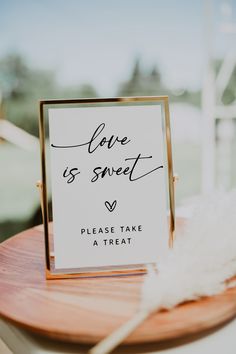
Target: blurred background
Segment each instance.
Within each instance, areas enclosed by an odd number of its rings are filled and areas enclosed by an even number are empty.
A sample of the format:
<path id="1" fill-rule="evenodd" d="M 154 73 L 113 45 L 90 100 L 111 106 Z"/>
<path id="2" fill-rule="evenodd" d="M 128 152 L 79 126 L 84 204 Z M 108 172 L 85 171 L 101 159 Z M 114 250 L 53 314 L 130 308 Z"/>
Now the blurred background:
<path id="1" fill-rule="evenodd" d="M 105 0 L 94 1 L 66 0 L 0 0 L 0 241 L 40 221 L 39 196 L 34 183 L 40 178 L 40 161 L 38 135 L 38 99 L 124 96 L 143 95 L 168 95 L 170 99 L 171 122 L 174 160 L 174 169 L 180 176 L 177 188 L 177 206 L 185 205 L 197 196 L 213 192 L 217 189 L 230 190 L 236 186 L 236 6 L 236 0 L 201 0 L 197 1 L 179 0 L 121 0 L 117 1 Z"/>

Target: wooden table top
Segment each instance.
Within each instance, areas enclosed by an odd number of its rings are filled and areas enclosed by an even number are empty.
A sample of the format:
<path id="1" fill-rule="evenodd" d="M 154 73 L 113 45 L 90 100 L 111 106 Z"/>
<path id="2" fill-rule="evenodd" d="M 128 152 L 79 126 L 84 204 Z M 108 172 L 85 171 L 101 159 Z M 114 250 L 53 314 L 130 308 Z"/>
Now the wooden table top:
<path id="1" fill-rule="evenodd" d="M 139 305 L 139 295 L 144 275 L 114 277 L 53 280 L 45 280 L 43 228 L 39 226 L 25 231 L 0 244 L 0 316 L 23 328 L 48 337 L 72 342 L 85 343 L 95 343 L 105 337 L 131 317 L 136 311 Z M 186 303 L 170 311 L 163 311 L 156 313 L 149 318 L 126 339 L 125 343 L 146 343 L 174 339 L 208 330 L 233 318 L 236 313 L 236 287 L 220 295 L 198 301 Z"/>

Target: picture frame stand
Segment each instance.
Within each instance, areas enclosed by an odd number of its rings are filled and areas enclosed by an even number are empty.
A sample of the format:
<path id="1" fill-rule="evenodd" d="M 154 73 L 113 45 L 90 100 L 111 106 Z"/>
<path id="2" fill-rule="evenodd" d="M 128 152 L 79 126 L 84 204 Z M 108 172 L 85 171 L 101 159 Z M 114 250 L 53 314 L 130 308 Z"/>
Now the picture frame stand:
<path id="1" fill-rule="evenodd" d="M 174 246 L 175 234 L 175 198 L 178 175 L 173 173 L 169 104 L 169 96 L 139 96 L 129 97 L 47 100 L 40 100 L 39 105 L 39 121 L 41 166 L 42 178 L 36 182 L 39 194 L 44 231 L 46 279 L 55 279 L 127 275 L 145 273 L 149 265 L 155 266 L 159 257 Z M 93 194 L 97 185 L 99 193 L 94 204 Z M 111 247 L 109 252 L 98 251 L 101 247 Z M 150 182 L 136 181 L 148 176 Z M 49 203 L 48 187 L 52 194 L 52 202 Z M 119 187 L 122 192 L 117 200 L 117 191 Z M 86 213 L 88 209 L 93 217 L 89 219 Z M 126 253 L 122 251 L 124 244 L 128 246 Z M 85 257 L 91 249 L 90 261 Z M 49 217 L 52 213 L 53 222 L 49 224 Z M 129 247 L 132 238 L 137 241 Z M 113 167 L 112 161 L 120 161 Z M 127 217 L 127 210 L 130 216 L 130 225 Z M 136 207 L 139 196 L 140 208 Z M 135 182 L 130 189 L 130 182 Z M 110 179 L 113 174 L 118 177 Z M 146 237 L 135 237 L 139 234 Z M 65 140 L 63 133 L 67 131 Z M 106 188 L 107 175 L 109 180 Z M 146 251 L 142 253 L 143 246 Z M 78 200 L 73 196 L 78 195 Z M 112 233 L 117 233 L 112 238 Z M 76 139 L 80 139 L 78 144 Z"/>

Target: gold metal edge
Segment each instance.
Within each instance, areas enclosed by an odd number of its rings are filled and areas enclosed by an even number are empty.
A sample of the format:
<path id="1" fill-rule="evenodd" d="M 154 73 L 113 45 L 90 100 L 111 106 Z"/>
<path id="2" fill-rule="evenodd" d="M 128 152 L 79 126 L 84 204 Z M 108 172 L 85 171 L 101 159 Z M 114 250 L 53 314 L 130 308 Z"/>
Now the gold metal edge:
<path id="1" fill-rule="evenodd" d="M 45 140 L 45 134 L 44 119 L 44 115 L 43 108 L 44 110 L 43 102 L 39 101 L 39 129 L 40 143 L 41 165 L 41 173 L 42 179 L 41 184 L 42 206 L 42 215 L 44 227 L 45 252 L 46 268 L 49 272 L 51 268 L 50 261 L 50 251 L 49 234 L 49 230 L 48 226 L 49 222 L 48 213 L 47 188 L 46 173 L 46 163 Z"/>
<path id="2" fill-rule="evenodd" d="M 167 97 L 169 96 L 131 96 L 129 97 L 117 97 L 97 98 L 91 98 L 71 99 L 58 99 L 40 100 L 40 105 L 44 105 L 63 104 L 71 104 L 76 103 L 80 104 L 85 103 L 83 104 L 90 103 L 109 103 L 130 102 L 149 102 L 162 101 L 169 98 Z"/>
<path id="3" fill-rule="evenodd" d="M 65 279 L 78 278 L 90 278 L 107 277 L 135 275 L 140 275 L 148 273 L 146 268 L 139 268 L 141 269 L 123 270 L 115 270 L 90 272 L 76 273 L 54 273 L 46 268 L 46 279 L 49 280 Z"/>
<path id="4" fill-rule="evenodd" d="M 164 99 L 165 123 L 166 121 L 166 134 L 167 154 L 168 166 L 169 188 L 169 193 L 170 215 L 170 220 L 169 241 L 169 247 L 172 248 L 173 246 L 174 239 L 175 223 L 175 205 L 174 184 L 173 168 L 172 149 L 171 136 L 170 123 L 169 102 L 169 101 L 168 97 Z"/>

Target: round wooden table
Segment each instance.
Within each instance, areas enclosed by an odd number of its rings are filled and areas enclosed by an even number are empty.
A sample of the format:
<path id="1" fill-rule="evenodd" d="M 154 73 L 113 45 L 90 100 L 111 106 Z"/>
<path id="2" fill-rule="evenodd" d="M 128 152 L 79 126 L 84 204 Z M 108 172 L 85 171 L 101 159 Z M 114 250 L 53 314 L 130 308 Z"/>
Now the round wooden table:
<path id="1" fill-rule="evenodd" d="M 102 339 L 130 318 L 136 311 L 139 305 L 140 288 L 143 281 L 143 275 L 98 278 L 51 280 L 45 280 L 44 250 L 43 233 L 42 226 L 38 226 L 14 236 L 0 245 L 0 316 L 15 326 L 46 337 L 68 342 L 92 344 Z M 185 340 L 205 333 L 228 321 L 234 317 L 236 312 L 236 289 L 232 288 L 223 294 L 195 302 L 188 302 L 170 311 L 161 311 L 151 316 L 125 340 L 125 344 L 133 344 L 168 341 L 168 346 L 172 340 Z"/>

